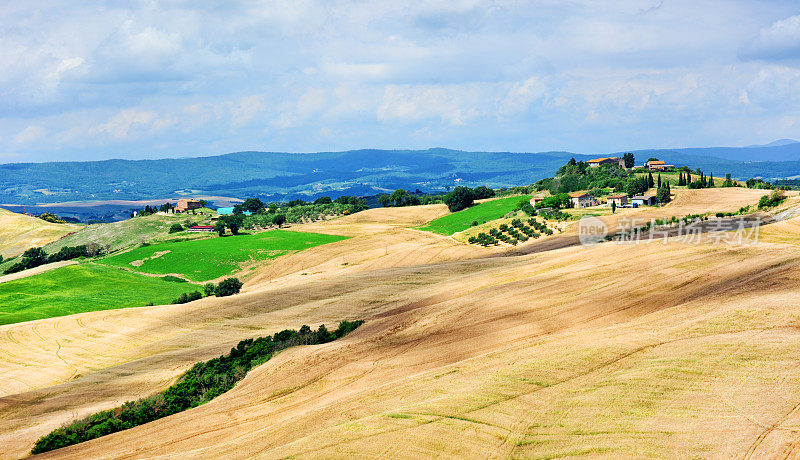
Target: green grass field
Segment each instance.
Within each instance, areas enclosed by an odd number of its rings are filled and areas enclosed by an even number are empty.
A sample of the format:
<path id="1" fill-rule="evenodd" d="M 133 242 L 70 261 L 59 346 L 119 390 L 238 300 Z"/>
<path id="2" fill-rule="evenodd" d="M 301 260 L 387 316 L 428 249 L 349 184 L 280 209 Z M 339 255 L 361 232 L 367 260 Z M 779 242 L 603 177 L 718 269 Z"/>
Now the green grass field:
<path id="1" fill-rule="evenodd" d="M 522 199 L 530 200 L 530 196 L 510 196 L 477 204 L 467 209 L 438 218 L 425 225 L 417 228 L 419 229 L 449 236 L 453 234 L 470 228 L 473 221 L 477 221 L 479 224 L 500 218 L 513 210 Z"/>
<path id="2" fill-rule="evenodd" d="M 340 236 L 279 230 L 274 230 L 255 234 L 211 238 L 200 240 L 157 244 L 140 247 L 124 253 L 103 258 L 97 262 L 153 274 L 180 274 L 193 281 L 203 281 L 215 279 L 238 271 L 246 264 L 256 261 L 268 260 L 291 252 L 341 240 L 347 238 Z"/>
<path id="3" fill-rule="evenodd" d="M 157 304 L 168 304 L 182 293 L 198 290 L 198 286 L 191 284 L 166 281 L 159 278 L 132 273 L 116 268 L 89 263 L 63 267 L 36 275 L 16 280 L 0 283 L 0 325 L 93 311 L 130 307 L 144 306 L 150 303 Z"/>

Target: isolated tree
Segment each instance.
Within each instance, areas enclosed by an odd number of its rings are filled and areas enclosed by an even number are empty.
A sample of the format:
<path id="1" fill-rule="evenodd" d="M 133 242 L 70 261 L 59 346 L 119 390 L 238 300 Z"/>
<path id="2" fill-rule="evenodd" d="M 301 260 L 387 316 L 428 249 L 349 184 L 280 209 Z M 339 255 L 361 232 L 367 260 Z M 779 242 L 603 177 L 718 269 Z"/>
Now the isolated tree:
<path id="1" fill-rule="evenodd" d="M 86 245 L 86 253 L 87 257 L 95 257 L 100 254 L 100 253 L 102 249 L 100 245 L 97 243 L 93 242 Z"/>
<path id="2" fill-rule="evenodd" d="M 653 188 L 655 185 L 654 179 L 651 171 L 649 174 L 648 172 L 648 189 L 651 188 Z"/>
<path id="3" fill-rule="evenodd" d="M 243 284 L 236 278 L 232 277 L 224 280 L 219 283 L 215 289 L 216 296 L 220 297 L 229 296 L 235 294 L 239 292 Z"/>
<path id="4" fill-rule="evenodd" d="M 407 191 L 403 189 L 396 189 L 390 196 L 390 200 L 393 206 L 397 207 L 401 207 L 406 205 L 406 201 L 408 200 L 409 195 Z"/>
<path id="5" fill-rule="evenodd" d="M 635 158 L 633 153 L 632 152 L 628 152 L 623 155 L 623 161 L 626 168 L 633 168 L 635 165 Z"/>
<path id="6" fill-rule="evenodd" d="M 286 215 L 284 214 L 275 214 L 272 219 L 272 223 L 278 227 L 280 228 L 286 221 Z"/>
<path id="7" fill-rule="evenodd" d="M 711 188 L 715 187 L 713 173 L 714 172 L 710 173 L 708 184 L 708 187 Z"/>
<path id="8" fill-rule="evenodd" d="M 220 219 L 215 223 L 214 227 L 214 231 L 218 233 L 220 237 L 224 236 L 226 227 L 225 222 L 221 219 Z"/>
<path id="9" fill-rule="evenodd" d="M 456 188 L 445 196 L 444 201 L 451 212 L 456 212 L 467 208 L 474 203 L 474 198 L 472 190 L 470 188 L 461 186 Z"/>
<path id="10" fill-rule="evenodd" d="M 243 211 L 247 211 L 253 214 L 257 213 L 264 207 L 264 203 L 258 198 L 247 198 L 240 206 Z"/>
<path id="11" fill-rule="evenodd" d="M 182 225 L 178 223 L 173 223 L 169 230 L 169 232 L 170 234 L 175 233 L 182 231 L 184 229 Z"/>
<path id="12" fill-rule="evenodd" d="M 242 226 L 244 219 L 244 214 L 232 214 L 230 215 L 223 216 L 219 219 L 231 230 L 232 235 L 238 235 L 240 227 Z"/>
<path id="13" fill-rule="evenodd" d="M 662 184 L 662 179 L 660 173 L 658 175 L 657 182 L 657 186 L 660 188 Z"/>
<path id="14" fill-rule="evenodd" d="M 615 212 L 616 208 L 616 202 L 614 201 L 613 200 L 611 204 L 612 214 L 616 213 Z"/>

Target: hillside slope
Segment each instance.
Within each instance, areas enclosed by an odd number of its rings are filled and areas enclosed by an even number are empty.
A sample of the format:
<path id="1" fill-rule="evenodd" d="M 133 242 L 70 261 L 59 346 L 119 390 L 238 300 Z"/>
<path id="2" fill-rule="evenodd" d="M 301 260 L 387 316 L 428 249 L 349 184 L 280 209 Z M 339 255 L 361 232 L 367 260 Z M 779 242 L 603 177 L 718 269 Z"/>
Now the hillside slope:
<path id="1" fill-rule="evenodd" d="M 579 154 L 567 152 L 516 153 L 510 152 L 469 152 L 439 148 L 423 150 L 385 150 L 367 149 L 336 152 L 300 153 L 265 152 L 240 152 L 197 158 L 179 158 L 152 160 L 110 160 L 104 161 L 0 164 L 0 203 L 24 205 L 69 202 L 76 200 L 138 200 L 175 198 L 181 196 L 220 195 L 224 197 L 258 196 L 267 202 L 299 197 L 309 199 L 324 195 L 372 195 L 399 188 L 419 189 L 426 192 L 441 192 L 458 185 L 504 187 L 529 184 L 546 177 L 573 157 L 584 160 L 613 154 L 599 152 Z M 674 164 L 699 168 L 718 177 L 731 173 L 735 178 L 745 180 L 751 177 L 783 178 L 800 174 L 800 143 L 786 145 L 736 148 L 642 150 L 635 152 L 638 165 L 653 155 Z"/>
<path id="2" fill-rule="evenodd" d="M 70 233 L 78 231 L 82 226 L 71 224 L 55 224 L 30 216 L 16 213 L 0 208 L 0 255 L 9 258 L 20 254 L 30 247 L 41 246 L 57 240 Z"/>
<path id="3" fill-rule="evenodd" d="M 51 454 L 60 458 L 184 456 L 197 457 L 372 456 L 410 457 L 443 455 L 521 457 L 601 453 L 620 456 L 737 456 L 752 452 L 760 456 L 791 450 L 800 418 L 796 412 L 800 382 L 794 351 L 800 343 L 800 308 L 790 301 L 800 294 L 800 251 L 795 247 L 778 246 L 716 249 L 708 246 L 650 244 L 625 247 L 604 245 L 505 259 L 500 263 L 457 262 L 420 268 L 380 272 L 347 281 L 358 287 L 373 282 L 395 293 L 398 302 L 387 302 L 386 293 L 372 299 L 339 293 L 317 305 L 331 305 L 327 312 L 367 318 L 367 325 L 340 343 L 289 350 L 257 369 L 230 393 L 191 411 Z M 263 293 L 259 303 L 275 304 L 278 298 Z M 370 299 L 382 302 L 370 309 Z"/>
<path id="4" fill-rule="evenodd" d="M 422 456 L 539 457 L 587 455 L 683 457 L 795 455 L 800 427 L 800 377 L 795 350 L 800 343 L 800 246 L 783 242 L 746 246 L 669 243 L 626 245 L 571 246 L 531 254 L 486 250 L 406 227 L 443 215 L 442 206 L 381 209 L 304 227 L 353 237 L 284 258 L 252 278 L 240 296 L 175 305 L 89 313 L 0 327 L 5 356 L 0 402 L 0 442 L 12 456 L 23 456 L 37 438 L 65 422 L 162 389 L 192 363 L 219 355 L 240 339 L 303 324 L 332 324 L 341 319 L 366 319 L 367 323 L 341 342 L 288 350 L 253 371 L 234 389 L 204 406 L 133 429 L 48 454 L 60 458 L 113 457 L 418 457 Z M 752 202 L 755 192 L 742 190 L 725 199 L 714 191 L 690 191 L 661 212 L 686 212 L 711 205 L 735 208 Z M 776 223 L 779 232 L 798 232 L 796 225 Z"/>

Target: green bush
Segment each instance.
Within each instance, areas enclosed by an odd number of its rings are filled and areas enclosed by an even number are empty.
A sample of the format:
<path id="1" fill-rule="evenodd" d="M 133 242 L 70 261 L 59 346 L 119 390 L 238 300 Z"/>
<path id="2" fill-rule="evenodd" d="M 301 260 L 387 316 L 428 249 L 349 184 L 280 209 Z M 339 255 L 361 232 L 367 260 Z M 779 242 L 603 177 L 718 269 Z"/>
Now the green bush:
<path id="1" fill-rule="evenodd" d="M 326 343 L 345 336 L 364 323 L 360 321 L 342 321 L 334 332 L 329 332 L 323 324 L 314 332 L 306 325 L 297 330 L 285 330 L 271 336 L 243 340 L 226 355 L 196 364 L 168 389 L 155 395 L 135 401 L 130 401 L 117 408 L 97 413 L 55 430 L 39 439 L 30 453 L 37 454 L 76 444 L 141 425 L 203 404 L 228 391 L 254 367 L 267 361 L 279 351 L 297 345 Z"/>
<path id="2" fill-rule="evenodd" d="M 213 283 L 208 283 L 204 285 L 204 293 L 206 297 L 213 295 L 215 291 L 216 287 Z"/>
<path id="3" fill-rule="evenodd" d="M 171 234 L 183 231 L 184 229 L 182 225 L 178 223 L 174 223 L 170 228 L 169 230 L 169 234 Z"/>
<path id="4" fill-rule="evenodd" d="M 170 282 L 185 283 L 189 282 L 187 280 L 182 278 L 170 275 L 166 275 L 166 276 L 161 277 L 162 280 Z"/>
<path id="5" fill-rule="evenodd" d="M 221 297 L 233 295 L 239 292 L 243 284 L 236 278 L 231 277 L 226 279 L 222 281 L 216 286 L 215 291 L 216 296 Z"/>
<path id="6" fill-rule="evenodd" d="M 185 293 L 182 294 L 176 299 L 171 303 L 175 304 L 182 304 L 201 299 L 203 295 L 199 291 L 195 291 L 187 294 Z"/>
<path id="7" fill-rule="evenodd" d="M 786 197 L 783 191 L 779 189 L 775 189 L 771 194 L 762 196 L 758 204 L 758 209 L 765 209 L 773 207 L 780 205 L 784 200 L 785 202 Z"/>
<path id="8" fill-rule="evenodd" d="M 23 254 L 21 260 L 4 271 L 5 274 L 8 274 L 17 272 L 36 267 L 47 263 L 47 254 L 42 248 L 38 247 L 27 249 Z"/>

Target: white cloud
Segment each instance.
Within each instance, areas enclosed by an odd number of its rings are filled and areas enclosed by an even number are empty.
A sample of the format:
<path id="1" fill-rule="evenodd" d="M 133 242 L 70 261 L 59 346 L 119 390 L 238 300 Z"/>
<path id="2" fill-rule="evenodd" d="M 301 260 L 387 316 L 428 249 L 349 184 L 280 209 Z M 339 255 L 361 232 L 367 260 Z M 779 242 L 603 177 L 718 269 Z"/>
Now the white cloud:
<path id="1" fill-rule="evenodd" d="M 745 59 L 784 60 L 785 59 L 800 59 L 800 15 L 796 15 L 774 22 L 768 27 L 761 29 L 757 38 L 752 41 L 741 49 L 739 54 Z"/>
<path id="2" fill-rule="evenodd" d="M 249 95 L 238 99 L 236 103 L 230 104 L 230 111 L 232 119 L 232 123 L 235 125 L 242 125 L 250 123 L 253 120 L 267 108 L 264 100 L 264 96 L 260 95 Z"/>
<path id="3" fill-rule="evenodd" d="M 385 123 L 402 122 L 413 122 L 438 118 L 441 122 L 453 125 L 463 125 L 477 115 L 476 101 L 477 97 L 477 88 L 472 85 L 444 86 L 430 86 L 386 85 L 382 99 L 377 109 L 377 119 Z"/>
<path id="4" fill-rule="evenodd" d="M 559 149 L 616 151 L 652 135 L 654 145 L 678 133 L 682 143 L 724 145 L 728 134 L 771 123 L 787 131 L 778 137 L 800 137 L 793 120 L 800 102 L 800 79 L 795 52 L 800 44 L 800 17 L 794 4 L 777 2 L 706 0 L 620 0 L 615 2 L 540 0 L 434 0 L 423 2 L 408 0 L 361 2 L 354 0 L 246 1 L 215 8 L 201 2 L 110 3 L 101 11 L 88 4 L 47 0 L 30 4 L 16 3 L 0 6 L 3 35 L 0 45 L 0 152 L 21 149 L 43 158 L 107 155 L 110 150 L 139 155 L 219 153 L 260 145 L 269 150 L 307 151 L 366 146 L 404 147 L 437 145 L 475 149 L 491 146 L 513 150 Z M 30 125 L 42 128 L 48 136 L 21 135 Z"/>
<path id="5" fill-rule="evenodd" d="M 524 81 L 513 86 L 500 104 L 500 113 L 503 115 L 515 115 L 527 111 L 532 104 L 540 100 L 546 93 L 546 86 L 540 78 L 534 76 L 529 78 Z"/>
<path id="6" fill-rule="evenodd" d="M 104 134 L 116 140 L 123 140 L 140 137 L 146 134 L 158 133 L 162 131 L 175 123 L 175 120 L 168 117 L 160 117 L 156 112 L 131 108 L 122 110 L 102 124 L 91 130 L 92 134 Z"/>
<path id="7" fill-rule="evenodd" d="M 31 125 L 27 127 L 16 135 L 11 142 L 18 145 L 23 144 L 28 144 L 35 141 L 41 141 L 43 136 L 46 134 L 46 130 L 40 126 Z"/>

